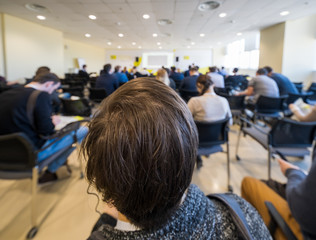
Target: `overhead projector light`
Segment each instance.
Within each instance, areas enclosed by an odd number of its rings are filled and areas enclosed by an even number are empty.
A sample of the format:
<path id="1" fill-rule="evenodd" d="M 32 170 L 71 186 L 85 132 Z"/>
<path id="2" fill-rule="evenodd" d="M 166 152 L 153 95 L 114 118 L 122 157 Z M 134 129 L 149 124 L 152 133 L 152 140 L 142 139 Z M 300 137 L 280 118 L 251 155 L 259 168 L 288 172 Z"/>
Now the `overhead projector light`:
<path id="1" fill-rule="evenodd" d="M 219 7 L 220 5 L 220 3 L 216 1 L 209 1 L 199 4 L 198 9 L 201 11 L 208 11 L 213 10 Z"/>

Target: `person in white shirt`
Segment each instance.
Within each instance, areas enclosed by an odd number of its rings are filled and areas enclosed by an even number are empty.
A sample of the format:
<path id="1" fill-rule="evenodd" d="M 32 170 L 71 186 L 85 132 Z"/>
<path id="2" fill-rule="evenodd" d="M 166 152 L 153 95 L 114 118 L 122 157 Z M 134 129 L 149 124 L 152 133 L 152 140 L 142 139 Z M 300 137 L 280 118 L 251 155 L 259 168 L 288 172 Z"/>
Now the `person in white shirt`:
<path id="1" fill-rule="evenodd" d="M 210 76 L 210 77 L 214 84 L 214 87 L 224 88 L 225 87 L 224 78 L 222 75 L 217 72 L 217 67 L 211 67 L 209 68 L 210 72 L 206 75 Z"/>
<path id="2" fill-rule="evenodd" d="M 231 117 L 232 116 L 229 104 L 226 98 L 217 95 L 214 91 L 214 83 L 208 75 L 202 75 L 198 77 L 196 84 L 197 89 L 201 96 L 191 98 L 188 103 L 188 106 L 192 114 L 195 121 L 199 121 L 210 122 L 221 120 L 227 117 Z M 232 124 L 232 119 L 230 119 L 230 124 Z"/>
<path id="3" fill-rule="evenodd" d="M 191 98 L 188 103 L 188 107 L 192 114 L 195 121 L 212 122 L 224 119 L 227 117 L 230 117 L 229 123 L 232 124 L 232 116 L 228 101 L 223 97 L 217 95 L 214 91 L 214 83 L 208 75 L 202 75 L 198 77 L 196 84 L 197 89 L 201 96 Z M 201 157 L 198 154 L 196 161 L 198 170 L 203 166 Z"/>

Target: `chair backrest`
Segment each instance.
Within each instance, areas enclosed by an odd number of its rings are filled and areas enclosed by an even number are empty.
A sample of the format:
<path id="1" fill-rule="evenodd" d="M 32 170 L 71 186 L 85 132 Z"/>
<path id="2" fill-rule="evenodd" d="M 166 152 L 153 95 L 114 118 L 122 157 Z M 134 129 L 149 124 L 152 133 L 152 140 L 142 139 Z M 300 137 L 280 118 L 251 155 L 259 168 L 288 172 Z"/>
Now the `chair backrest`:
<path id="1" fill-rule="evenodd" d="M 210 147 L 223 144 L 228 141 L 228 132 L 229 128 L 228 127 L 229 118 L 225 118 L 225 119 L 213 122 L 195 122 L 198 130 L 199 138 L 199 147 Z"/>
<path id="2" fill-rule="evenodd" d="M 232 89 L 226 88 L 214 87 L 214 92 L 219 95 L 222 94 L 227 94 L 228 95 L 230 90 Z"/>
<path id="3" fill-rule="evenodd" d="M 63 113 L 64 115 L 81 116 L 90 116 L 91 114 L 91 108 L 87 99 L 81 98 L 77 100 L 66 99 L 62 98 L 64 99 L 61 99 L 63 107 Z"/>
<path id="4" fill-rule="evenodd" d="M 107 97 L 107 94 L 105 89 L 101 88 L 89 88 L 90 93 L 89 98 L 89 99 L 93 101 L 100 102 Z"/>
<path id="5" fill-rule="evenodd" d="M 232 96 L 225 94 L 218 94 L 221 96 L 226 98 L 229 104 L 231 110 L 241 110 L 245 109 L 245 96 Z"/>
<path id="6" fill-rule="evenodd" d="M 180 90 L 180 94 L 183 99 L 187 102 L 188 102 L 191 97 L 194 97 L 199 95 L 200 94 L 196 91 Z"/>
<path id="7" fill-rule="evenodd" d="M 260 95 L 256 103 L 256 111 L 260 113 L 273 113 L 280 112 L 284 111 L 285 107 L 285 102 L 288 97 L 287 95 L 278 97 L 269 97 Z"/>
<path id="8" fill-rule="evenodd" d="M 269 143 L 274 147 L 306 147 L 311 146 L 313 141 L 315 137 L 316 126 L 316 122 L 299 122 L 289 119 L 284 118 L 277 120 L 275 124 L 273 124 L 272 128 L 269 135 Z"/>
<path id="9" fill-rule="evenodd" d="M 297 99 L 302 98 L 303 101 L 306 102 L 306 100 L 309 96 L 313 95 L 313 92 L 305 92 L 303 93 L 296 94 L 292 93 L 289 93 L 287 101 L 286 100 L 287 104 L 289 104 L 294 103 Z"/>
<path id="10" fill-rule="evenodd" d="M 4 135 L 0 135 L 0 170 L 5 171 L 18 171 L 29 170 L 36 165 L 37 154 L 35 152 L 35 148 L 33 144 L 29 138 L 25 134 L 20 132 L 21 133 L 16 133 Z"/>

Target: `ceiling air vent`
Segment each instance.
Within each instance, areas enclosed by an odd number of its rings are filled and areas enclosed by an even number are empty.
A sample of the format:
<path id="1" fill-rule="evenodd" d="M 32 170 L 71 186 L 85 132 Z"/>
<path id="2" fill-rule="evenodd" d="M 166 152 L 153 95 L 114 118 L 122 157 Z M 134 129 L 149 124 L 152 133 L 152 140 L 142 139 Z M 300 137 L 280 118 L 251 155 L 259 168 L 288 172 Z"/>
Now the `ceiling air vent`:
<path id="1" fill-rule="evenodd" d="M 157 21 L 158 24 L 162 26 L 168 25 L 172 24 L 172 21 L 168 19 L 161 19 Z"/>
<path id="2" fill-rule="evenodd" d="M 47 8 L 43 6 L 38 4 L 29 3 L 25 5 L 26 8 L 31 11 L 38 12 L 46 12 L 47 10 Z"/>
<path id="3" fill-rule="evenodd" d="M 198 9 L 201 11 L 208 11 L 213 10 L 219 7 L 220 5 L 220 3 L 216 1 L 209 1 L 199 4 Z"/>

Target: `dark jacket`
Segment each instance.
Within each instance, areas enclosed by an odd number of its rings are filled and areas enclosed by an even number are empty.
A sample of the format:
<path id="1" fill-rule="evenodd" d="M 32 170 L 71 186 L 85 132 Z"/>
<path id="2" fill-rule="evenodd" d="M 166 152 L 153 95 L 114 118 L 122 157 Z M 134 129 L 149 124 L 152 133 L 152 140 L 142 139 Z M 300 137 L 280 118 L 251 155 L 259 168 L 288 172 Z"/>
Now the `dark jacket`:
<path id="1" fill-rule="evenodd" d="M 117 77 L 108 73 L 103 73 L 102 75 L 97 78 L 96 83 L 96 88 L 104 88 L 106 91 L 107 95 L 109 95 L 115 91 L 119 86 L 119 85 Z"/>
<path id="2" fill-rule="evenodd" d="M 180 92 L 182 90 L 190 91 L 194 92 L 192 91 L 197 91 L 196 84 L 196 80 L 197 82 L 198 75 L 194 75 L 186 77 L 185 77 L 182 82 L 179 88 Z"/>
<path id="3" fill-rule="evenodd" d="M 312 164 L 309 174 L 306 176 L 302 171 L 294 169 L 288 169 L 286 172 L 286 176 L 288 180 L 286 188 L 286 199 L 292 214 L 299 224 L 301 228 L 302 232 L 304 236 L 309 237 L 306 239 L 316 239 L 316 206 L 315 208 L 316 200 L 316 147 L 314 149 Z"/>
<path id="4" fill-rule="evenodd" d="M 298 91 L 294 84 L 285 76 L 279 73 L 274 73 L 269 77 L 272 78 L 277 84 L 279 89 L 279 93 L 281 97 L 283 95 L 287 95 L 290 93 L 298 94 Z"/>
<path id="5" fill-rule="evenodd" d="M 44 144 L 45 140 L 41 139 L 39 135 L 49 135 L 54 133 L 54 125 L 51 118 L 52 108 L 50 95 L 46 92 L 42 92 L 38 95 L 36 103 L 34 110 L 34 130 L 33 125 L 28 118 L 27 113 L 27 103 L 29 98 L 31 94 L 36 89 L 30 88 L 18 87 L 20 88 L 14 88 L 5 92 L 0 95 L 0 103 L 1 101 L 0 110 L 0 134 L 8 134 L 18 132 L 24 132 L 32 141 L 36 147 L 40 148 Z"/>

